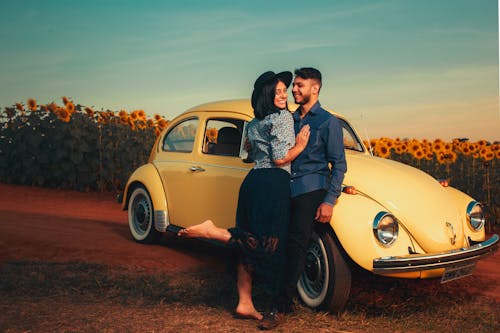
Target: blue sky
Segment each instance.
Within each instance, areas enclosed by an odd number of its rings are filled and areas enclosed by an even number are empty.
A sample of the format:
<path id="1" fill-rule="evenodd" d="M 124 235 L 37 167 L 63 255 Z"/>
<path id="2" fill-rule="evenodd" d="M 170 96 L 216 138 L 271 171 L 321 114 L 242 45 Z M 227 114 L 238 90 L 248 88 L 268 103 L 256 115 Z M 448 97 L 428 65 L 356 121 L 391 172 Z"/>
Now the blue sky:
<path id="1" fill-rule="evenodd" d="M 312 65 L 323 72 L 324 83 L 320 98 L 322 104 L 346 116 L 363 136 L 377 137 L 454 138 L 500 140 L 499 83 L 498 0 L 390 0 L 280 1 L 146 1 L 91 0 L 81 1 L 44 0 L 1 1 L 0 29 L 0 108 L 33 97 L 40 103 L 61 102 L 61 96 L 68 96 L 78 103 L 98 109 L 126 110 L 143 109 L 151 116 L 158 113 L 170 119 L 194 105 L 214 100 L 250 97 L 254 79 L 265 70 L 283 71 Z"/>

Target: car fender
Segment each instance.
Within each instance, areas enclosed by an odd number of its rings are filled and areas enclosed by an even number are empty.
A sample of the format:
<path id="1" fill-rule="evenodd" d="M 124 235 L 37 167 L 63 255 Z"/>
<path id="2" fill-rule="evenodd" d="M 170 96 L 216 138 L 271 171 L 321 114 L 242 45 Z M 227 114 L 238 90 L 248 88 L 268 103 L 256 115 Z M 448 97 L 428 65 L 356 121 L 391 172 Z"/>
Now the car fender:
<path id="1" fill-rule="evenodd" d="M 122 202 L 122 209 L 127 211 L 128 202 L 131 194 L 134 188 L 139 185 L 144 186 L 150 195 L 155 211 L 168 211 L 166 198 L 161 178 L 154 164 L 148 163 L 135 170 L 130 177 L 126 185 Z"/>
<path id="2" fill-rule="evenodd" d="M 403 225 L 399 224 L 399 232 L 397 240 L 389 247 L 384 246 L 378 242 L 374 235 L 373 228 L 373 223 L 377 214 L 382 211 L 391 212 L 371 198 L 358 192 L 356 195 L 342 194 L 337 201 L 333 209 L 333 214 L 330 224 L 344 250 L 351 259 L 357 264 L 367 270 L 373 271 L 373 259 L 386 256 L 405 255 L 409 253 L 408 247 L 414 250 L 421 250 L 420 248 L 405 229 Z"/>
<path id="3" fill-rule="evenodd" d="M 484 227 L 479 230 L 474 230 L 467 221 L 468 219 L 466 212 L 466 208 L 469 203 L 475 200 L 471 197 L 465 193 L 453 187 L 450 186 L 445 188 L 449 194 L 452 198 L 455 203 L 461 217 L 462 221 L 465 221 L 466 226 L 464 226 L 464 236 L 469 237 L 472 241 L 479 242 L 484 241 L 486 236 Z"/>

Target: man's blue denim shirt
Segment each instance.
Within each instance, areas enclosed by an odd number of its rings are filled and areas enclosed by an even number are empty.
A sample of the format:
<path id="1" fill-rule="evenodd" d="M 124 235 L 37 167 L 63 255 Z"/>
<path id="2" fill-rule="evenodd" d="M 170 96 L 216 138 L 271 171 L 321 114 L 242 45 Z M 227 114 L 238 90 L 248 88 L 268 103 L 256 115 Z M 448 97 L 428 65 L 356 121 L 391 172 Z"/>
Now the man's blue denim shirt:
<path id="1" fill-rule="evenodd" d="M 291 173 L 291 195 L 293 197 L 319 189 L 324 189 L 328 192 L 323 201 L 323 202 L 333 205 L 340 194 L 342 184 L 347 167 L 345 157 L 342 128 L 337 118 L 322 108 L 318 101 L 306 115 L 302 120 L 300 117 L 300 108 L 293 113 L 294 123 L 294 128 L 296 135 L 303 126 L 308 124 L 311 130 L 309 141 L 304 151 L 292 162 Z M 329 168 L 329 163 L 331 163 L 332 169 Z"/>

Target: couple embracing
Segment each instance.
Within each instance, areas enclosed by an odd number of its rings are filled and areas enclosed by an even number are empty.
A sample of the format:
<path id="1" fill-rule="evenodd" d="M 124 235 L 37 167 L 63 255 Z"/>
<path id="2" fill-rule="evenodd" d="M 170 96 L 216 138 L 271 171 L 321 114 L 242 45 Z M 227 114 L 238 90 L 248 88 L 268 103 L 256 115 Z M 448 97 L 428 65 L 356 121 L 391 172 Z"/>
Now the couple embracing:
<path id="1" fill-rule="evenodd" d="M 236 268 L 239 301 L 235 311 L 238 317 L 256 319 L 260 329 L 272 329 L 278 325 L 282 314 L 292 312 L 297 282 L 304 268 L 307 248 L 315 223 L 330 223 L 334 203 L 341 192 L 341 187 L 346 169 L 342 130 L 337 119 L 321 107 L 318 98 L 322 83 L 321 73 L 317 69 L 307 67 L 295 70 L 295 77 L 287 71 L 276 74 L 270 70 L 259 76 L 255 82 L 251 100 L 255 117 L 247 126 L 248 153 L 255 164 L 244 180 L 240 188 L 236 217 L 236 227 L 228 229 L 219 228 L 210 220 L 179 231 L 178 236 L 215 239 L 227 244 L 237 252 L 238 260 Z M 272 309 L 263 313 L 256 310 L 252 298 L 252 287 L 255 282 L 272 297 Z M 299 108 L 292 114 L 287 108 L 287 89 L 292 84 L 292 95 Z"/>

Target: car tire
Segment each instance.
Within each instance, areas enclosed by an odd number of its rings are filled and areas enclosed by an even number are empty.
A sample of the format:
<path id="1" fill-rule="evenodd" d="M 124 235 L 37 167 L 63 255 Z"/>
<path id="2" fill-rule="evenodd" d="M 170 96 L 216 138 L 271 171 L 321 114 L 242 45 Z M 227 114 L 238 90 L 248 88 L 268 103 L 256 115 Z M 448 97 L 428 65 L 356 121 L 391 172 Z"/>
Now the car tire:
<path id="1" fill-rule="evenodd" d="M 130 196 L 128 204 L 128 220 L 131 233 L 135 241 L 144 244 L 154 244 L 160 239 L 161 235 L 154 227 L 154 208 L 148 191 L 142 186 L 134 188 Z"/>
<path id="2" fill-rule="evenodd" d="M 313 232 L 306 256 L 306 265 L 297 285 L 300 298 L 307 306 L 316 309 L 327 310 L 333 313 L 338 314 L 342 313 L 348 300 L 351 286 L 351 271 L 348 264 L 344 258 L 339 246 L 333 238 L 331 232 L 325 228 Z"/>

